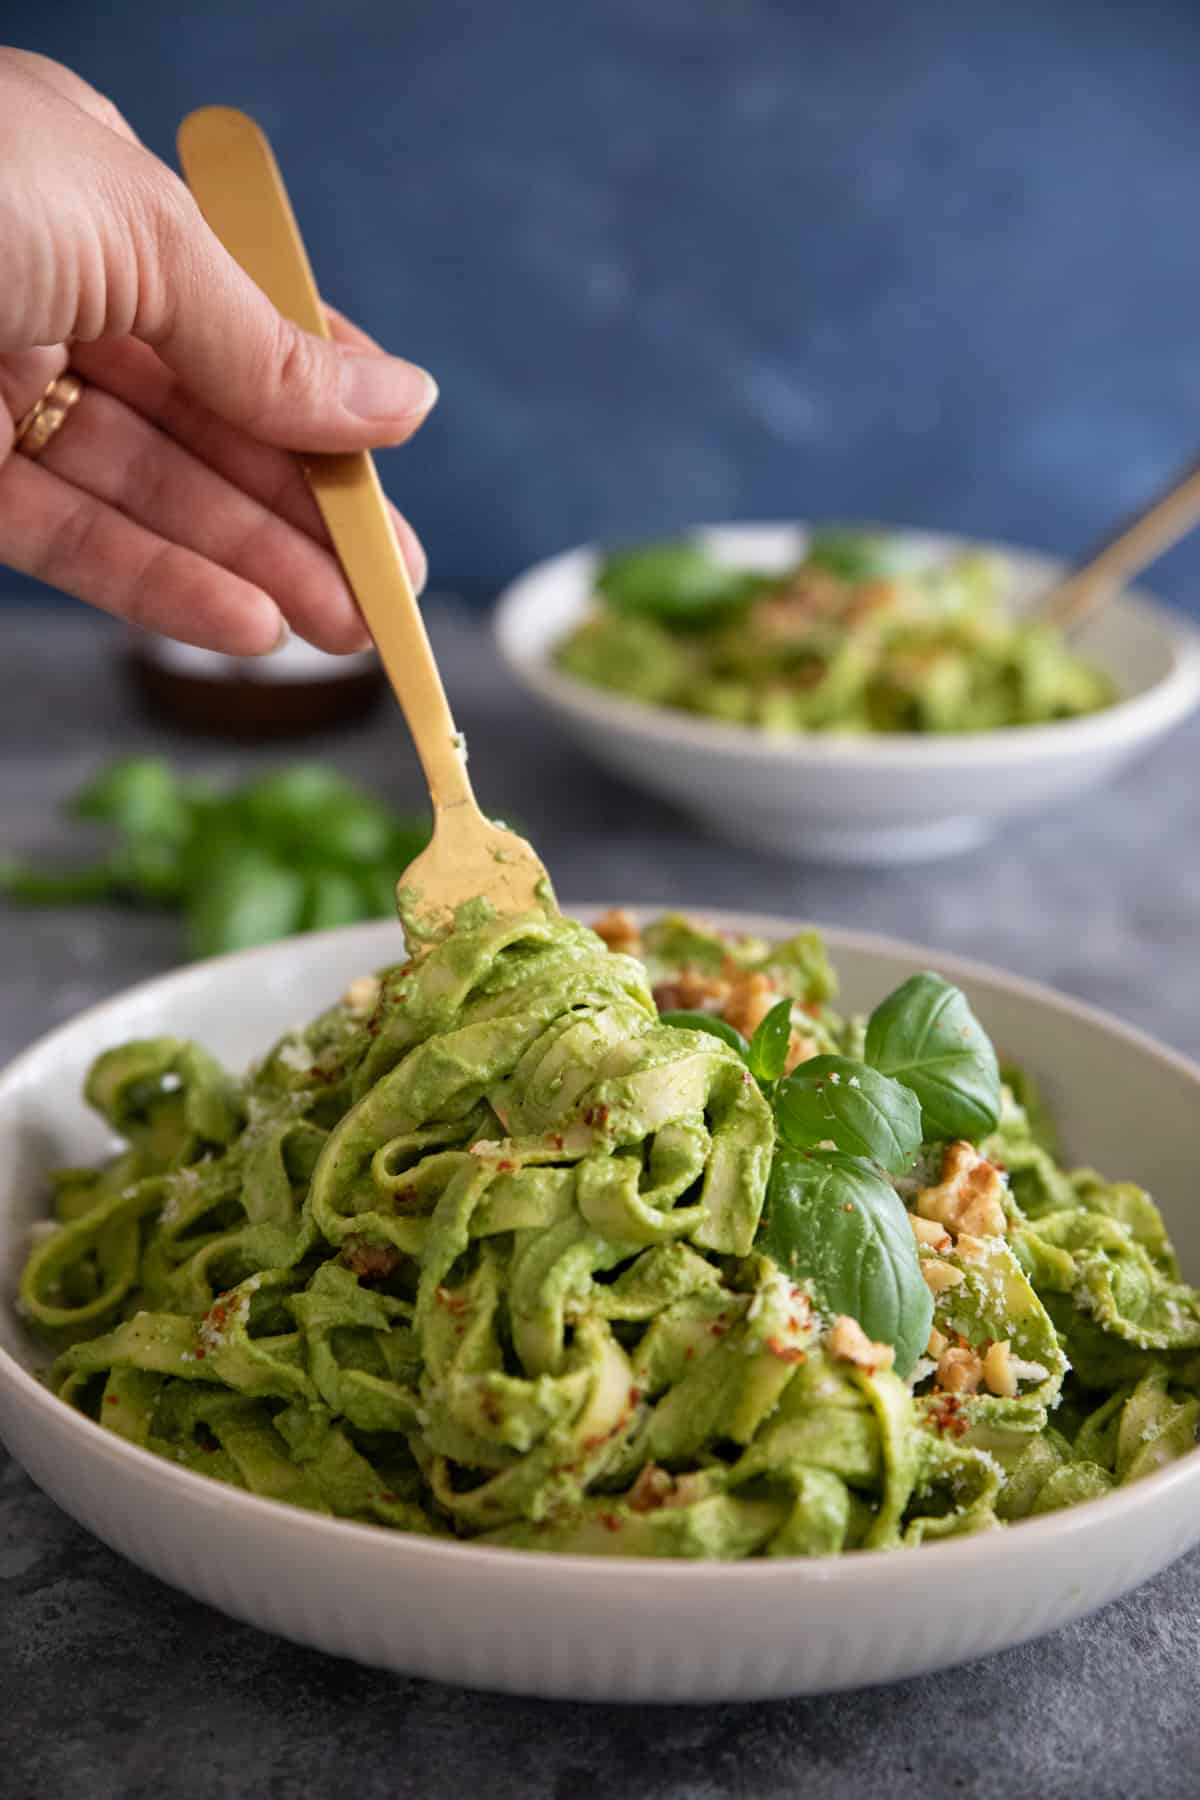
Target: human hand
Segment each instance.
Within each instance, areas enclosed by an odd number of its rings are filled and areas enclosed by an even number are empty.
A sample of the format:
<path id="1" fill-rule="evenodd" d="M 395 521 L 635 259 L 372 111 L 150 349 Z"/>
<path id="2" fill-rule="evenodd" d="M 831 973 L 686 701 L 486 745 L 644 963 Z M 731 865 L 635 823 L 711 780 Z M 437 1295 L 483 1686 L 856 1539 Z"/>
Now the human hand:
<path id="1" fill-rule="evenodd" d="M 141 145 L 113 105 L 62 65 L 22 51 L 0 50 L 0 560 L 131 622 L 193 644 L 244 657 L 267 653 L 286 636 L 283 620 L 326 651 L 351 652 L 369 641 L 292 451 L 346 451 L 401 443 L 417 429 L 438 395 L 425 371 L 389 355 L 331 309 L 332 345 L 287 323 L 218 243 L 180 180 Z M 17 425 L 69 365 L 85 384 L 78 402 L 35 458 L 16 447 Z M 425 557 L 409 525 L 394 513 L 399 542 L 416 586 L 424 582 Z"/>

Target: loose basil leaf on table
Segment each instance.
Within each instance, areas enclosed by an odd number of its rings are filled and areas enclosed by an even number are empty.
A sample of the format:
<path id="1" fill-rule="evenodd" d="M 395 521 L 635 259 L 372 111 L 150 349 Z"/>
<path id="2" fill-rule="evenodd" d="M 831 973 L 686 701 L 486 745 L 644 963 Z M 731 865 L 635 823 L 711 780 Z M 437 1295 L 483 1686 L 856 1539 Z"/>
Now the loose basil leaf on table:
<path id="1" fill-rule="evenodd" d="M 750 1046 L 744 1036 L 721 1017 L 700 1011 L 681 1010 L 664 1012 L 659 1017 L 660 1023 L 713 1036 L 728 1044 L 745 1060 L 749 1054 Z"/>
<path id="2" fill-rule="evenodd" d="M 792 1000 L 784 998 L 774 1005 L 757 1027 L 749 1044 L 747 1061 L 751 1072 L 759 1082 L 773 1083 L 783 1076 L 790 1044 Z"/>
<path id="3" fill-rule="evenodd" d="M 181 779 L 164 759 L 150 755 L 117 759 L 84 786 L 71 803 L 71 813 L 78 818 L 115 827 L 133 838 L 150 838 L 177 841 L 185 838 L 189 829 L 191 796 L 188 783 Z"/>
<path id="4" fill-rule="evenodd" d="M 863 1063 L 835 1055 L 820 1055 L 804 1061 L 775 1091 L 776 1124 L 783 1141 L 796 1150 L 810 1149 L 827 1139 L 849 1155 L 868 1159 L 897 1174 L 909 1168 L 923 1140 L 921 1104 L 914 1091 Z"/>
<path id="5" fill-rule="evenodd" d="M 866 1062 L 911 1089 L 921 1103 L 924 1139 L 965 1138 L 976 1142 L 997 1126 L 1000 1108 L 1000 1075 L 994 1047 L 972 1012 L 962 991 L 936 974 L 927 972 L 913 975 L 880 1004 L 868 1021 L 864 1052 Z"/>
<path id="6" fill-rule="evenodd" d="M 836 1150 L 794 1151 L 781 1148 L 774 1158 L 757 1245 L 795 1281 L 807 1280 L 820 1307 L 856 1319 L 870 1338 L 894 1346 L 896 1373 L 907 1378 L 927 1344 L 933 1316 L 933 1299 L 920 1271 L 917 1247 L 902 1201 L 888 1182 L 869 1163 Z"/>
<path id="7" fill-rule="evenodd" d="M 115 832 L 118 842 L 86 867 L 44 871 L 19 859 L 0 858 L 0 893 L 31 904 L 78 904 L 108 900 L 176 907 L 186 914 L 190 949 L 196 956 L 243 948 L 300 930 L 319 929 L 374 916 L 395 917 L 395 879 L 430 840 L 426 821 L 397 814 L 327 764 L 299 762 L 227 789 L 178 773 L 159 757 L 126 757 L 103 769 L 73 800 L 72 815 Z"/>
<path id="8" fill-rule="evenodd" d="M 595 586 L 611 610 L 624 615 L 651 618 L 676 627 L 705 626 L 724 613 L 735 610 L 764 585 L 762 577 L 718 562 L 697 543 L 687 541 L 652 544 L 613 553 L 601 563 Z"/>
<path id="9" fill-rule="evenodd" d="M 300 928 L 306 900 L 304 876 L 272 856 L 245 844 L 232 843 L 216 858 L 200 880 L 190 889 L 185 908 L 189 948 L 194 956 L 201 957 L 254 946 L 288 936 Z"/>

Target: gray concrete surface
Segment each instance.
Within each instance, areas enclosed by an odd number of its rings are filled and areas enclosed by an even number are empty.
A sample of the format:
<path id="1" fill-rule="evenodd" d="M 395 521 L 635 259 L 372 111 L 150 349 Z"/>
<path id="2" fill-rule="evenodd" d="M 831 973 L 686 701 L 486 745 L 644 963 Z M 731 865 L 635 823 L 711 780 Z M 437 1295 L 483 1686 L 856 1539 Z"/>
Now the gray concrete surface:
<path id="1" fill-rule="evenodd" d="M 975 1796 L 979 1800 L 1184 1800 L 1200 1790 L 1200 1553 L 1187 1558 L 1147 1588 L 1050 1639 L 923 1681 L 831 1699 L 659 1711 L 526 1702 L 396 1679 L 273 1640 L 177 1595 L 115 1557 L 56 1510 L 0 1451 L 0 1800 L 289 1800 L 477 1795 L 505 1800 L 814 1800 Z M 1196 778 L 1200 724 L 1192 725 L 1107 792 L 960 861 L 899 873 L 806 871 L 704 842 L 685 822 L 590 767 L 520 701 L 465 618 L 432 602 L 436 636 L 483 800 L 533 832 L 566 897 L 741 905 L 891 932 L 995 961 L 1111 1008 L 1189 1053 L 1200 1056 L 1200 785 Z M 115 637 L 103 624 L 57 609 L 13 608 L 0 625 L 0 850 L 61 851 L 68 841 L 55 809 L 106 753 L 153 746 L 215 771 L 281 760 L 281 750 L 243 754 L 166 735 L 134 717 L 110 661 Z M 164 916 L 99 911 L 27 913 L 0 909 L 0 1055 L 6 1057 L 54 1023 L 178 958 L 176 927 Z M 304 745 L 406 804 L 419 801 L 419 776 L 401 723 L 385 709 L 369 726 Z"/>

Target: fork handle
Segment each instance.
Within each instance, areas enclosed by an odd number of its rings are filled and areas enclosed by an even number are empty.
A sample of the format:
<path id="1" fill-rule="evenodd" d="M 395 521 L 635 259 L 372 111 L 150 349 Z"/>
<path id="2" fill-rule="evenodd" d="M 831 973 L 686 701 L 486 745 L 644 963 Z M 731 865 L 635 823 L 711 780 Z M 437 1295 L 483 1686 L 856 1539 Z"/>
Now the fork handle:
<path id="1" fill-rule="evenodd" d="M 364 452 L 302 455 L 299 459 L 350 587 L 372 635 L 413 737 L 427 779 L 435 815 L 455 806 L 478 810 L 466 770 L 463 752 L 371 454 Z M 303 329 L 328 340 L 331 333 L 300 232 L 269 140 L 254 120 L 233 108 L 207 107 L 190 113 L 179 126 L 178 147 L 185 176 L 209 226 L 234 258 L 284 316 Z"/>
<path id="2" fill-rule="evenodd" d="M 1193 464 L 1185 475 L 1105 542 L 1089 559 L 1066 576 L 1037 606 L 1037 617 L 1067 632 L 1081 625 L 1098 607 L 1200 523 L 1200 462 Z"/>

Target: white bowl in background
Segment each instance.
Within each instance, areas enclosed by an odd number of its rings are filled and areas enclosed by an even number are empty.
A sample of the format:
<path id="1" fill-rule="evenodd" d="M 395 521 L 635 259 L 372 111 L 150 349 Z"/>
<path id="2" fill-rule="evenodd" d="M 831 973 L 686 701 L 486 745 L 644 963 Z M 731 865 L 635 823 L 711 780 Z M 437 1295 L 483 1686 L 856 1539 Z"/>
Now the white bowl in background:
<path id="1" fill-rule="evenodd" d="M 110 1138 L 79 1098 L 84 1073 L 97 1052 L 131 1037 L 165 1032 L 199 1039 L 237 1069 L 261 1053 L 273 1037 L 339 996 L 351 979 L 400 955 L 399 927 L 376 923 L 308 936 L 194 966 L 134 988 L 51 1033 L 0 1074 L 0 1437 L 50 1496 L 114 1549 L 172 1585 L 262 1629 L 375 1666 L 424 1677 L 545 1697 L 651 1702 L 749 1699 L 829 1691 L 907 1677 L 1011 1646 L 1074 1620 L 1150 1577 L 1200 1539 L 1200 1456 L 1193 1455 L 1106 1498 L 992 1533 L 907 1550 L 858 1552 L 834 1559 L 695 1564 L 522 1552 L 412 1536 L 308 1513 L 200 1477 L 117 1438 L 61 1402 L 33 1377 L 44 1356 L 27 1338 L 12 1304 L 32 1225 L 46 1211 L 46 1169 L 103 1156 Z M 875 936 L 832 930 L 827 935 L 850 1009 L 867 1008 L 913 970 L 931 963 L 962 984 L 998 1045 L 1041 1077 L 1072 1157 L 1149 1185 L 1163 1205 L 1187 1271 L 1200 1274 L 1200 1213 L 1195 1204 L 1195 1121 L 1200 1109 L 1200 1069 L 1105 1015 L 989 968 Z M 776 937 L 796 929 L 789 920 L 714 913 L 715 922 Z"/>
<path id="2" fill-rule="evenodd" d="M 493 629 L 500 652 L 518 679 L 597 760 L 694 816 L 716 836 L 792 859 L 862 865 L 912 862 L 971 849 L 1008 821 L 1056 806 L 1102 783 L 1185 717 L 1200 700 L 1200 632 L 1133 592 L 1116 599 L 1077 633 L 1077 647 L 1112 675 L 1123 698 L 1113 707 L 1081 719 L 968 734 L 770 735 L 756 728 L 726 723 L 610 693 L 555 668 L 553 650 L 590 609 L 598 552 L 585 546 L 564 553 L 526 570 L 499 598 Z M 723 561 L 771 571 L 785 569 L 802 557 L 807 529 L 792 524 L 705 527 L 697 533 Z M 891 531 L 914 555 L 941 558 L 972 548 L 995 549 L 1010 565 L 1014 608 L 1026 606 L 1062 572 L 1063 564 L 1032 552 L 925 533 Z"/>

